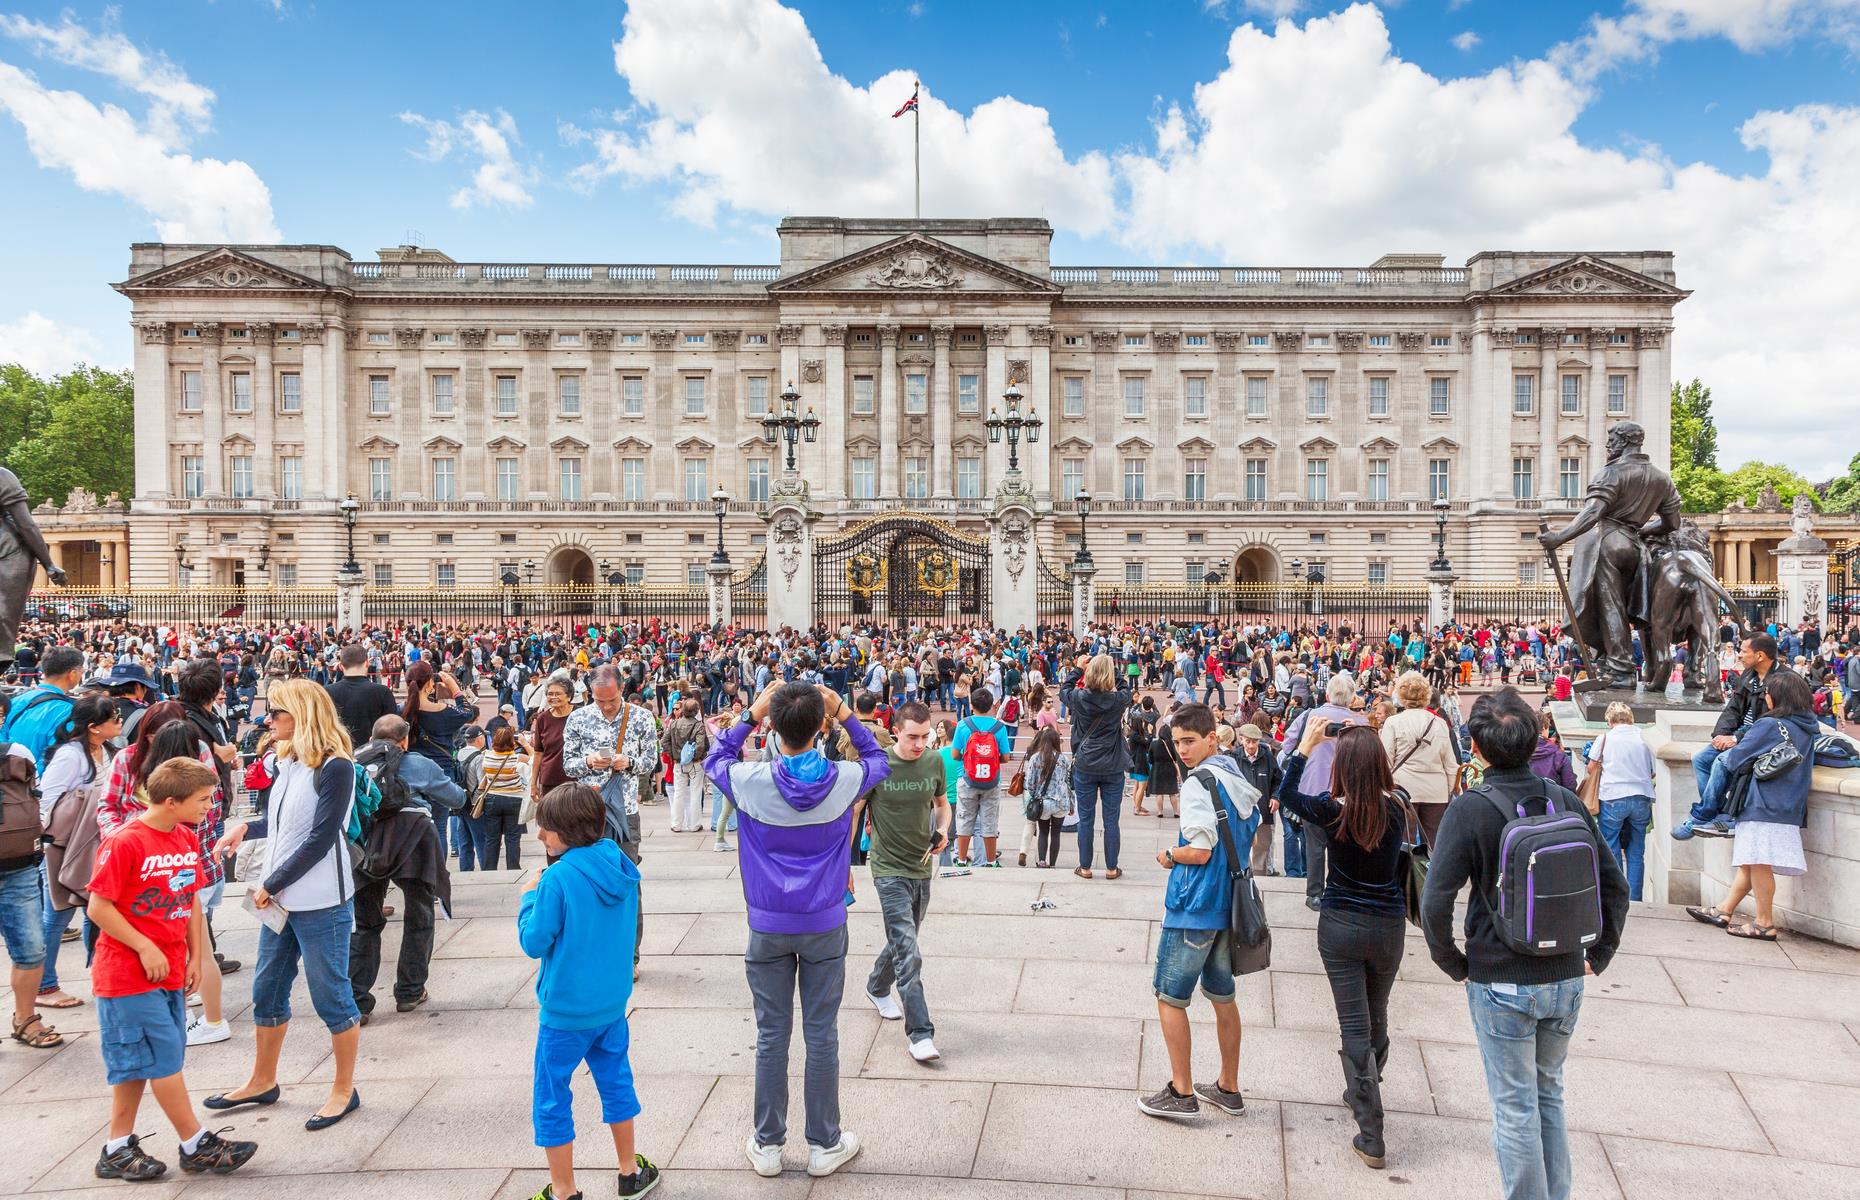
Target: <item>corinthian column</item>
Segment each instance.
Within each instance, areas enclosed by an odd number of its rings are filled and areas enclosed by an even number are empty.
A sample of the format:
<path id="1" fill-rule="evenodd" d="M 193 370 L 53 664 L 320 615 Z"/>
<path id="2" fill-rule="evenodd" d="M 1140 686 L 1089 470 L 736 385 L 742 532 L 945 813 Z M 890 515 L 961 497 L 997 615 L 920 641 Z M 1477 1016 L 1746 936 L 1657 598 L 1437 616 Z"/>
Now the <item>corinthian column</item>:
<path id="1" fill-rule="evenodd" d="M 934 346 L 934 378 L 931 393 L 933 451 L 933 496 L 940 499 L 954 497 L 953 472 L 953 413 L 955 401 L 949 354 L 954 327 L 950 325 L 932 326 Z"/>
<path id="2" fill-rule="evenodd" d="M 879 417 L 880 438 L 879 465 L 879 494 L 881 498 L 894 500 L 900 497 L 899 468 L 901 421 L 897 353 L 897 345 L 901 327 L 896 324 L 882 324 L 877 327 L 881 342 Z"/>

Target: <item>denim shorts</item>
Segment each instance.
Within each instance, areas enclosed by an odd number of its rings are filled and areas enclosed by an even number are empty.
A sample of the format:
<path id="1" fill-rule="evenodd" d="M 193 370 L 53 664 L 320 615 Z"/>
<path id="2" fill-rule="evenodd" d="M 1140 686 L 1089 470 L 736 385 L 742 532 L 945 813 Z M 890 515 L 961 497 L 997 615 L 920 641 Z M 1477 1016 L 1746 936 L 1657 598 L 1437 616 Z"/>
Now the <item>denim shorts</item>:
<path id="1" fill-rule="evenodd" d="M 1203 993 L 1213 1004 L 1233 1003 L 1236 992 L 1229 947 L 1231 934 L 1226 930 L 1200 930 L 1163 928 L 1158 945 L 1153 988 L 1158 999 L 1175 1007 L 1188 1008 L 1198 978 Z"/>
<path id="2" fill-rule="evenodd" d="M 41 966 L 45 960 L 44 915 L 42 872 L 37 864 L 0 873 L 0 938 L 4 939 L 8 956 L 13 966 L 20 969 L 33 969 Z"/>
<path id="3" fill-rule="evenodd" d="M 186 1011 L 184 993 L 179 989 L 157 989 L 129 996 L 96 998 L 101 1050 L 109 1085 L 141 1080 L 160 1080 L 181 1072 L 184 1060 Z"/>

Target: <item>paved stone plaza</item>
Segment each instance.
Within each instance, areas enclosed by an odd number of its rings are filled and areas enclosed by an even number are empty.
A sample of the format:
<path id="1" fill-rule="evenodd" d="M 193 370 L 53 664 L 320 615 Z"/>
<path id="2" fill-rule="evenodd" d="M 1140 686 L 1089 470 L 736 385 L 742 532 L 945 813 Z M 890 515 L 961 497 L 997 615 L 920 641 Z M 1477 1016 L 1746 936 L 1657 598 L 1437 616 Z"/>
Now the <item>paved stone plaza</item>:
<path id="1" fill-rule="evenodd" d="M 924 937 L 926 981 L 943 1061 L 928 1069 L 910 1060 L 900 1025 L 882 1026 L 859 987 L 882 937 L 868 880 L 852 913 L 849 982 L 840 1025 L 843 1117 L 866 1148 L 837 1178 L 810 1180 L 799 1130 L 801 1043 L 793 1048 L 794 1122 L 781 1179 L 759 1180 L 746 1167 L 754 1030 L 740 956 L 746 937 L 735 856 L 712 853 L 707 835 L 668 835 L 665 807 L 646 808 L 646 958 L 631 1017 L 641 1150 L 667 1169 L 662 1196 L 1090 1198 L 1212 1195 L 1268 1198 L 1496 1195 L 1484 1086 L 1462 991 L 1438 973 L 1415 935 L 1391 1004 L 1394 1045 L 1387 1078 L 1389 1170 L 1371 1173 L 1350 1154 L 1332 1005 L 1297 881 L 1266 879 L 1275 930 L 1274 971 L 1242 982 L 1244 1115 L 1174 1125 L 1137 1112 L 1137 1087 L 1157 1088 L 1167 1072 L 1148 979 L 1161 913 L 1161 874 L 1152 857 L 1175 822 L 1124 816 L 1124 880 L 1083 882 L 1066 871 L 1009 868 L 936 882 Z M 1577 1194 L 1579 1198 L 1860 1197 L 1860 953 L 1789 937 L 1780 946 L 1736 941 L 1671 909 L 1636 906 L 1615 966 L 1589 990 L 1567 1076 Z M 260 1155 L 236 1177 L 108 1187 L 147 1200 L 221 1195 L 321 1200 L 361 1196 L 520 1200 L 547 1181 L 529 1121 L 534 965 L 518 952 L 513 923 L 523 876 L 510 872 L 455 876 L 456 920 L 439 925 L 428 1007 L 402 1016 L 386 1001 L 361 1037 L 360 1111 L 330 1132 L 307 1134 L 300 1124 L 328 1090 L 328 1042 L 300 987 L 283 1061 L 284 1103 L 230 1114 L 239 1134 L 260 1140 Z M 0 1193 L 87 1196 L 107 1111 L 92 1008 L 51 1015 L 71 1041 L 51 1054 L 7 1044 L 0 1059 Z M 234 1040 L 189 1052 L 188 1079 L 198 1097 L 244 1082 L 252 1054 L 249 996 L 255 933 L 230 896 L 222 949 L 249 967 L 227 981 Z M 613 1196 L 613 1152 L 593 1102 L 583 1105 L 583 1186 L 591 1200 Z M 1197 1079 L 1211 1077 L 1216 1058 L 1209 1008 L 1195 1001 Z M 172 1165 L 175 1139 L 147 1099 L 137 1127 Z M 85 996 L 79 954 L 67 946 L 61 975 Z"/>

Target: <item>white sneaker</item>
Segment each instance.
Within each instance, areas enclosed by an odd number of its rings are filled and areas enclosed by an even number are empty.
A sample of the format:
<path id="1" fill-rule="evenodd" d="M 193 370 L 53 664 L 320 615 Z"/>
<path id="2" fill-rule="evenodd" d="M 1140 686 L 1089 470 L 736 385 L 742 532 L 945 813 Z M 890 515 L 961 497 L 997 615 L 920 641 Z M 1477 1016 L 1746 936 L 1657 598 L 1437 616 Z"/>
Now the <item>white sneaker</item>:
<path id="1" fill-rule="evenodd" d="M 782 1173 L 782 1147 L 778 1145 L 766 1146 L 759 1144 L 752 1133 L 747 1143 L 747 1158 L 757 1174 L 763 1177 L 776 1177 Z"/>
<path id="2" fill-rule="evenodd" d="M 829 1149 L 811 1147 L 807 1172 L 812 1177 L 824 1177 L 830 1175 L 857 1155 L 861 1147 L 857 1135 L 843 1129 L 838 1145 Z"/>
<path id="3" fill-rule="evenodd" d="M 927 1038 L 919 1041 L 910 1042 L 910 1053 L 915 1060 L 921 1063 L 926 1063 L 940 1058 L 940 1054 L 931 1039 Z"/>
<path id="4" fill-rule="evenodd" d="M 202 1007 L 204 1002 L 202 996 L 197 992 L 186 995 L 186 1005 L 189 1007 Z"/>
<path id="5" fill-rule="evenodd" d="M 186 1045 L 190 1047 L 229 1041 L 231 1036 L 229 1023 L 223 1020 L 217 1023 L 207 1022 L 201 1014 L 193 1014 L 186 1027 Z"/>
<path id="6" fill-rule="evenodd" d="M 877 1010 L 883 1020 L 900 1020 L 903 1016 L 903 1012 L 895 997 L 888 993 L 881 995 L 867 992 L 867 997 Z"/>
<path id="7" fill-rule="evenodd" d="M 714 843 L 713 850 L 718 853 L 724 853 L 731 851 L 731 846 L 727 843 L 723 841 L 718 841 Z"/>

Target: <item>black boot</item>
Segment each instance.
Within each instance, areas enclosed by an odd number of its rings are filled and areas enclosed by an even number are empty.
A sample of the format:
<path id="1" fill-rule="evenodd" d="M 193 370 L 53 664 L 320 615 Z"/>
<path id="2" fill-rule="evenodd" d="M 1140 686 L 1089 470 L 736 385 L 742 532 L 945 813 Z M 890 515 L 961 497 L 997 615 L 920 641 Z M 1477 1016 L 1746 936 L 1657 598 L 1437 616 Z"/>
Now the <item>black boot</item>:
<path id="1" fill-rule="evenodd" d="M 1355 1152 L 1370 1168 L 1382 1169 L 1386 1164 L 1383 1134 L 1383 1113 L 1376 1057 L 1372 1051 L 1365 1049 L 1354 1056 L 1348 1051 L 1340 1051 L 1346 1079 L 1345 1101 L 1352 1111 L 1360 1131 L 1351 1141 Z"/>
<path id="2" fill-rule="evenodd" d="M 1390 1048 L 1389 1042 L 1385 1039 L 1373 1049 L 1376 1068 L 1376 1077 L 1379 1084 L 1384 1080 L 1386 1065 L 1389 1056 Z"/>

